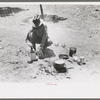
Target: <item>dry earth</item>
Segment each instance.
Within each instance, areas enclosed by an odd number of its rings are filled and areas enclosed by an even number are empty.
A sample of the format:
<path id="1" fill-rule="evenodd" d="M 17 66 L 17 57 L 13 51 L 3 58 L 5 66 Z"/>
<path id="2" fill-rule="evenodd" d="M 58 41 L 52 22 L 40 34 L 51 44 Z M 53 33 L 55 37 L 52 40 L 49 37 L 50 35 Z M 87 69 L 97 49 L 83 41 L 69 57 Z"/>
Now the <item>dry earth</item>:
<path id="1" fill-rule="evenodd" d="M 54 57 L 46 58 L 42 60 L 38 60 L 37 62 L 33 62 L 33 64 L 29 64 L 26 62 L 30 59 L 27 53 L 27 46 L 25 42 L 25 40 L 27 33 L 32 26 L 32 19 L 35 14 L 40 14 L 40 10 L 39 5 L 33 5 L 23 4 L 19 5 L 17 4 L 12 5 L 8 4 L 6 5 L 0 4 L 0 7 L 19 7 L 23 9 L 28 9 L 30 10 L 22 11 L 20 12 L 7 17 L 0 17 L 0 82 L 55 82 L 99 82 L 100 80 L 100 76 L 99 78 L 100 72 L 100 41 L 100 6 L 94 5 L 43 5 L 43 9 L 45 14 L 50 15 L 56 15 L 60 17 L 66 18 L 66 20 L 61 20 L 57 22 L 53 22 L 48 19 L 46 19 L 50 21 L 45 21 L 48 27 L 48 33 L 54 44 L 50 47 L 49 46 L 49 50 L 52 54 L 54 52 L 56 56 Z M 56 73 L 52 75 L 51 73 L 53 69 L 52 62 L 57 59 L 60 53 L 64 53 L 68 54 L 70 46 L 71 47 L 76 47 L 77 49 L 77 55 L 78 57 L 83 56 L 85 57 L 85 61 L 86 65 L 78 65 L 76 62 L 72 61 L 72 63 L 67 60 L 66 61 L 66 66 L 68 69 L 68 73 Z M 66 47 L 64 49 L 61 45 L 65 43 Z M 55 46 L 54 43 L 59 43 L 59 46 Z"/>

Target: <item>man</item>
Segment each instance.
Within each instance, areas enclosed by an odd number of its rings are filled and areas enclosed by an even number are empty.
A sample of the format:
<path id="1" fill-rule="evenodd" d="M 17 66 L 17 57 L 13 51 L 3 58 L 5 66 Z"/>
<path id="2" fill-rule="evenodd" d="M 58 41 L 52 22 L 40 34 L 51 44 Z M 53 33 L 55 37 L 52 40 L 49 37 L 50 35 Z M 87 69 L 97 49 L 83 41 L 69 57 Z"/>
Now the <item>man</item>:
<path id="1" fill-rule="evenodd" d="M 46 48 L 52 44 L 52 42 L 47 40 L 49 39 L 47 32 L 47 27 L 42 23 L 41 23 L 39 15 L 35 15 L 33 21 L 34 25 L 30 31 L 29 30 L 28 34 L 26 38 L 26 43 L 27 41 L 31 44 L 28 45 L 31 47 L 31 51 L 34 49 L 36 52 L 36 43 L 39 44 L 40 44 L 39 51 L 43 53 L 42 55 L 43 56 L 39 58 L 44 58 L 46 50 Z M 32 60 L 31 62 L 33 62 Z"/>

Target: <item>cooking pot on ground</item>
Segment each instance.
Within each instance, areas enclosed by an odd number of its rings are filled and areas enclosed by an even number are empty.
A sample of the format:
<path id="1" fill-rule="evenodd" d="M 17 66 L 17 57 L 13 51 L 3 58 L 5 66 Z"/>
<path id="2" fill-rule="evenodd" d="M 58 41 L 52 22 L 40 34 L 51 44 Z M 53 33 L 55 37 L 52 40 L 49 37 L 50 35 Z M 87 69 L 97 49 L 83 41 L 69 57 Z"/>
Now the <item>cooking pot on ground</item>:
<path id="1" fill-rule="evenodd" d="M 65 61 L 61 59 L 57 59 L 59 60 L 54 61 L 54 67 L 58 73 L 62 73 L 67 72 L 67 70 L 65 66 Z"/>
<path id="2" fill-rule="evenodd" d="M 66 59 L 70 58 L 69 57 L 68 55 L 64 54 L 59 54 L 59 58 Z"/>

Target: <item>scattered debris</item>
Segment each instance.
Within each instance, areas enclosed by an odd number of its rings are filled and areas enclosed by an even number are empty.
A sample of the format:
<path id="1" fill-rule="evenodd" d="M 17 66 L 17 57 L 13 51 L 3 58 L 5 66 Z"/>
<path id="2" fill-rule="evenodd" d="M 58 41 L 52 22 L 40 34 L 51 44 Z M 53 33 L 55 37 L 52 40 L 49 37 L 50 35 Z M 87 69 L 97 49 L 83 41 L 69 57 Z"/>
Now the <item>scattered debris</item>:
<path id="1" fill-rule="evenodd" d="M 92 38 L 92 36 L 89 36 L 89 38 Z"/>
<path id="2" fill-rule="evenodd" d="M 99 73 L 97 71 L 93 71 L 91 74 L 91 75 Z"/>
<path id="3" fill-rule="evenodd" d="M 17 50 L 16 55 L 16 56 L 20 56 L 19 55 L 22 50 Z"/>
<path id="4" fill-rule="evenodd" d="M 60 45 L 62 46 L 60 47 L 65 48 L 66 46 L 66 44 L 64 43 Z"/>
<path id="5" fill-rule="evenodd" d="M 70 59 L 66 60 L 69 61 L 71 63 L 72 63 L 74 62 Z"/>
<path id="6" fill-rule="evenodd" d="M 86 63 L 77 62 L 77 64 L 81 66 L 82 65 L 86 65 Z"/>
<path id="7" fill-rule="evenodd" d="M 79 59 L 79 57 L 75 56 L 73 56 L 73 61 L 77 62 Z"/>
<path id="8" fill-rule="evenodd" d="M 74 67 L 71 67 L 66 69 L 70 70 L 68 69 L 74 69 Z"/>
<path id="9" fill-rule="evenodd" d="M 0 45 L 0 49 L 3 49 L 2 45 L 1 47 Z"/>
<path id="10" fill-rule="evenodd" d="M 49 59 L 50 60 L 45 59 L 47 60 L 44 60 L 44 62 L 47 62 L 49 67 L 52 67 L 53 66 L 53 62 Z"/>
<path id="11" fill-rule="evenodd" d="M 43 18 L 44 18 L 44 20 L 49 22 L 50 21 L 54 22 L 52 23 L 58 23 L 56 22 L 62 21 L 67 19 L 69 18 L 58 17 L 60 16 L 54 15 L 49 15 L 45 14 Z"/>
<path id="12" fill-rule="evenodd" d="M 99 9 L 95 9 L 95 11 L 99 11 Z"/>
<path id="13" fill-rule="evenodd" d="M 70 77 L 67 77 L 65 78 L 70 79 Z"/>
<path id="14" fill-rule="evenodd" d="M 20 23 L 20 25 L 25 25 L 25 23 Z"/>
<path id="15" fill-rule="evenodd" d="M 58 41 L 54 43 L 55 44 L 53 45 L 58 47 L 59 46 L 59 42 Z"/>
<path id="16" fill-rule="evenodd" d="M 57 72 L 54 68 L 53 66 L 51 70 L 53 71 L 51 71 L 51 75 L 56 75 L 57 73 Z"/>
<path id="17" fill-rule="evenodd" d="M 37 76 L 33 77 L 35 79 L 38 77 L 35 77 Z"/>
<path id="18" fill-rule="evenodd" d="M 18 61 L 11 61 L 13 62 L 8 62 L 11 64 L 18 64 Z"/>
<path id="19" fill-rule="evenodd" d="M 45 68 L 45 72 L 49 74 L 51 74 L 51 68 L 49 67 L 50 68 Z"/>
<path id="20" fill-rule="evenodd" d="M 19 69 L 21 67 L 16 67 L 14 68 L 12 69 L 14 70 Z"/>

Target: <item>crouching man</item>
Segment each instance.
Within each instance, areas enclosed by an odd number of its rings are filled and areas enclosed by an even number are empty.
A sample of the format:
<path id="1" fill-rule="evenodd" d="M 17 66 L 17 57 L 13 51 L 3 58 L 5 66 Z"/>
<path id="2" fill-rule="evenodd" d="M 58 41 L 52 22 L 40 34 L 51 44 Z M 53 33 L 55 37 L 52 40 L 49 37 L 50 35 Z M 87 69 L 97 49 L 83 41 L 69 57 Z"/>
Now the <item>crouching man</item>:
<path id="1" fill-rule="evenodd" d="M 33 20 L 33 24 L 34 24 L 32 27 L 32 28 L 28 33 L 26 38 L 26 42 L 29 42 L 30 45 L 29 45 L 31 49 L 30 49 L 32 53 L 32 51 L 36 51 L 36 44 L 40 44 L 39 48 L 38 49 L 40 52 L 37 53 L 39 54 L 40 53 L 41 57 L 39 57 L 43 59 L 45 56 L 46 48 L 52 44 L 52 41 L 49 41 L 48 33 L 47 32 L 47 28 L 40 20 L 40 19 L 39 15 L 35 15 Z M 28 62 L 31 63 L 34 61 L 32 60 L 30 61 Z"/>

